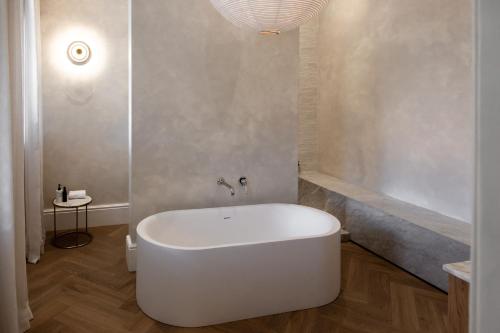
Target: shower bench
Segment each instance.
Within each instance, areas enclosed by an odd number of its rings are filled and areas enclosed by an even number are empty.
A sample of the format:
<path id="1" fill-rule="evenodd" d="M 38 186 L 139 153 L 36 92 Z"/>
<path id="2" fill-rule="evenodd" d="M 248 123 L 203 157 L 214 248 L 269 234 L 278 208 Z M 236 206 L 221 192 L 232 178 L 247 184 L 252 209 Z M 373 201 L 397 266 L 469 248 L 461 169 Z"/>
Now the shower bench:
<path id="1" fill-rule="evenodd" d="M 313 171 L 300 172 L 299 187 L 299 203 L 324 210 L 336 216 L 340 221 L 342 225 L 350 234 L 351 240 L 381 256 L 444 291 L 448 290 L 448 276 L 442 269 L 444 264 L 469 260 L 472 228 L 470 224 L 393 198 L 382 194 L 373 192 L 331 176 Z"/>

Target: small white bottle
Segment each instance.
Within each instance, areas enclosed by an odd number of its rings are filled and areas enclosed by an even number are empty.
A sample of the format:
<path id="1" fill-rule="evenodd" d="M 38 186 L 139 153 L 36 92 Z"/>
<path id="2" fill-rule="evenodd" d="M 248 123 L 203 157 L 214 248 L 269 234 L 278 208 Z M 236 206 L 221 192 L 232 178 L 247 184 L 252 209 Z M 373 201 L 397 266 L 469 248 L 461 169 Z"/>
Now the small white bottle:
<path id="1" fill-rule="evenodd" d="M 56 198 L 55 198 L 57 203 L 58 203 L 62 202 L 63 198 L 63 191 L 61 187 L 61 184 L 58 184 L 58 189 L 56 191 Z"/>

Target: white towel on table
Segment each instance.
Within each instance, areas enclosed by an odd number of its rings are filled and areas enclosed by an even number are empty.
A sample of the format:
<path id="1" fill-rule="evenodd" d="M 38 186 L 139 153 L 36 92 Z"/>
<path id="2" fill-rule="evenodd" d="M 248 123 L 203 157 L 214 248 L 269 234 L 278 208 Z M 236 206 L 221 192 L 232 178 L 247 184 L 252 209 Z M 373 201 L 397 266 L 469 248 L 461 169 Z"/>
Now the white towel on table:
<path id="1" fill-rule="evenodd" d="M 73 191 L 69 191 L 68 198 L 69 200 L 78 199 L 84 199 L 86 196 L 86 190 L 77 190 Z"/>

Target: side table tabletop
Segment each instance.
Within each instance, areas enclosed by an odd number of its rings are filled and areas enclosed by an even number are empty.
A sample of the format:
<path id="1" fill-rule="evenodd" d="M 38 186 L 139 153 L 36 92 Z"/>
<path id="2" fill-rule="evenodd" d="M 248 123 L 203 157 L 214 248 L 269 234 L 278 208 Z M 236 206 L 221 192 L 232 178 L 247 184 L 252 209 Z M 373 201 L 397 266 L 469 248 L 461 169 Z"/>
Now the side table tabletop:
<path id="1" fill-rule="evenodd" d="M 88 244 L 92 241 L 92 235 L 88 231 L 88 206 L 92 201 L 91 196 L 87 196 L 82 199 L 73 199 L 66 202 L 57 202 L 54 198 L 53 203 L 53 216 L 54 230 L 52 242 L 53 245 L 59 248 L 69 249 L 74 248 L 81 247 Z M 57 234 L 56 214 L 57 212 L 56 207 L 67 209 L 75 209 L 76 213 L 76 225 L 74 231 L 68 231 Z M 85 231 L 79 231 L 79 208 L 85 207 Z"/>

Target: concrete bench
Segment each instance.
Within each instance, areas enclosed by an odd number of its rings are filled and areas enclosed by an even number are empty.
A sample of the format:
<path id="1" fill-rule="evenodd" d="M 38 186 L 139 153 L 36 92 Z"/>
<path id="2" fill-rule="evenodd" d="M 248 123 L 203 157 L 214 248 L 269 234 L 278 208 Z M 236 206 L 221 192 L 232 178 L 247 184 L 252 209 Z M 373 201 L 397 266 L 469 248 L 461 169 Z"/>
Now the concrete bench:
<path id="1" fill-rule="evenodd" d="M 299 186 L 299 203 L 305 205 L 317 208 L 330 212 L 340 220 L 344 228 L 349 231 L 351 240 L 390 261 L 402 268 L 444 291 L 448 291 L 448 280 L 447 275 L 442 269 L 443 265 L 452 262 L 458 262 L 470 259 L 470 245 L 472 237 L 472 225 L 399 200 L 381 194 L 370 191 L 328 175 L 317 172 L 308 171 L 300 173 Z"/>

